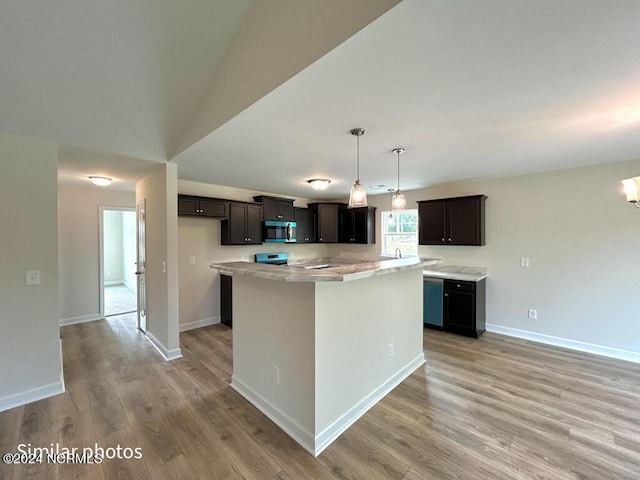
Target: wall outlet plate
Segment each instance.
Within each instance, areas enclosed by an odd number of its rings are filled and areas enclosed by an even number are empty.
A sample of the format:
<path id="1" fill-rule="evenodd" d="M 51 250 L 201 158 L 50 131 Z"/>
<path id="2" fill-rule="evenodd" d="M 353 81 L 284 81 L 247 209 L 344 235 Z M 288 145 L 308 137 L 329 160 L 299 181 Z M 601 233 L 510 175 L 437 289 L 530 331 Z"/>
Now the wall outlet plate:
<path id="1" fill-rule="evenodd" d="M 537 310 L 533 309 L 528 309 L 528 318 L 531 319 L 537 319 Z"/>
<path id="2" fill-rule="evenodd" d="M 520 262 L 520 266 L 523 267 L 529 267 L 529 257 L 521 257 Z"/>

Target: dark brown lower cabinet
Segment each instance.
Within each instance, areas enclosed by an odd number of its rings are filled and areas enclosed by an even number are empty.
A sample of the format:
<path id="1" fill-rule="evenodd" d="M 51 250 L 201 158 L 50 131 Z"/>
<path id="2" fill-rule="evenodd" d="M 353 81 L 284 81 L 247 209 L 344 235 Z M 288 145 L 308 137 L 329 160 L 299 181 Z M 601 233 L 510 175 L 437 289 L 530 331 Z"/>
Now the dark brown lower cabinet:
<path id="1" fill-rule="evenodd" d="M 232 327 L 232 276 L 228 275 L 220 275 L 220 299 L 221 321 L 222 324 Z"/>
<path id="2" fill-rule="evenodd" d="M 485 330 L 485 306 L 486 294 L 485 279 L 478 282 L 451 280 L 444 280 L 443 328 L 446 331 L 471 337 L 478 338 Z"/>

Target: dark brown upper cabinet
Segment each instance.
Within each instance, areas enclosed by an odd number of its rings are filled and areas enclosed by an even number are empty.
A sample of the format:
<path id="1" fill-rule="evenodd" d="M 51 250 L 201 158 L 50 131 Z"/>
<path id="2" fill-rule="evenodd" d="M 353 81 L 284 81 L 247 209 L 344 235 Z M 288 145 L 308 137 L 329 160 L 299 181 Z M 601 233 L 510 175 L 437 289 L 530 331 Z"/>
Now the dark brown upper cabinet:
<path id="1" fill-rule="evenodd" d="M 294 214 L 293 199 L 289 199 L 276 197 L 262 196 L 255 196 L 254 201 L 262 203 L 263 209 L 263 219 L 267 220 L 284 221 L 291 222 L 295 221 Z"/>
<path id="2" fill-rule="evenodd" d="M 338 243 L 338 230 L 339 208 L 344 207 L 346 204 L 336 203 L 312 203 L 307 206 L 317 214 L 317 229 L 316 234 L 318 243 Z"/>
<path id="3" fill-rule="evenodd" d="M 294 214 L 296 225 L 296 243 L 314 243 L 317 241 L 316 236 L 316 213 L 314 210 L 306 208 L 294 208 Z"/>
<path id="4" fill-rule="evenodd" d="M 367 244 L 375 244 L 375 207 L 358 207 L 350 209 L 342 207 L 339 211 L 339 219 L 338 242 L 341 243 Z"/>
<path id="5" fill-rule="evenodd" d="M 228 210 L 229 202 L 225 200 L 205 197 L 201 197 L 189 195 L 184 195 L 178 194 L 178 216 L 201 216 L 217 218 L 226 218 L 228 214 Z"/>
<path id="6" fill-rule="evenodd" d="M 418 201 L 419 225 L 419 245 L 459 245 L 480 246 L 485 245 L 485 202 L 487 197 L 483 194 L 474 196 L 460 197 L 423 201 Z"/>
<path id="7" fill-rule="evenodd" d="M 258 204 L 236 203 L 229 203 L 229 217 L 221 222 L 221 245 L 237 245 L 262 244 L 261 218 L 262 214 L 262 206 Z"/>

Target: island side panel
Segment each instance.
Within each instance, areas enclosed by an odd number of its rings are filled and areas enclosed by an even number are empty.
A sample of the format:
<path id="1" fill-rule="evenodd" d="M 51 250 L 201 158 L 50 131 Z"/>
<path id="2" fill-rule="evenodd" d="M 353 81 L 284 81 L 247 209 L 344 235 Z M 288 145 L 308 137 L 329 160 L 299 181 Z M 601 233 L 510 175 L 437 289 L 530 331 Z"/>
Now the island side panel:
<path id="1" fill-rule="evenodd" d="M 320 282 L 316 284 L 316 455 L 388 391 L 424 363 L 422 336 L 423 330 L 422 274 L 421 269 L 413 269 L 364 279 L 346 282 Z M 389 343 L 393 343 L 393 355 L 389 356 Z"/>
<path id="2" fill-rule="evenodd" d="M 245 275 L 233 275 L 233 294 L 233 374 L 231 386 L 239 392 L 309 451 L 312 447 L 314 434 L 314 406 L 315 396 L 314 371 L 314 283 L 292 283 L 258 278 Z M 279 368 L 279 384 L 274 380 L 273 365 Z"/>

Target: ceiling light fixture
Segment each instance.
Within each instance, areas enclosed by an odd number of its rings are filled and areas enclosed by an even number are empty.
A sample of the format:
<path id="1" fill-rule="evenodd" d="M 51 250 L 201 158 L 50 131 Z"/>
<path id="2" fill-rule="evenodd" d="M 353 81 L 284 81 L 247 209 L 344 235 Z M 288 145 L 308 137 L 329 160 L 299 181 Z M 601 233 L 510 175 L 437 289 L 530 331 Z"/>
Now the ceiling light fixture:
<path id="1" fill-rule="evenodd" d="M 307 180 L 311 187 L 315 190 L 321 191 L 326 189 L 331 182 L 331 180 L 324 178 L 315 178 L 313 179 Z"/>
<path id="2" fill-rule="evenodd" d="M 623 180 L 622 180 L 627 198 L 627 201 L 631 203 L 638 208 L 640 208 L 640 200 L 639 196 L 640 184 L 640 177 L 635 177 Z"/>
<path id="3" fill-rule="evenodd" d="M 355 128 L 351 130 L 351 134 L 357 137 L 357 177 L 355 182 L 351 189 L 350 194 L 348 208 L 362 207 L 367 206 L 367 200 L 365 188 L 360 182 L 359 177 L 359 142 L 360 136 L 365 134 L 365 128 Z"/>
<path id="4" fill-rule="evenodd" d="M 397 168 L 398 172 L 397 179 L 397 188 L 393 196 L 392 203 L 392 209 L 395 211 L 404 210 L 406 206 L 406 201 L 405 197 L 401 192 L 399 188 L 400 168 L 400 155 L 405 152 L 405 148 L 399 147 L 392 150 L 397 156 Z"/>
<path id="5" fill-rule="evenodd" d="M 112 179 L 107 177 L 97 176 L 90 176 L 88 177 L 94 185 L 101 186 L 108 186 L 112 181 Z"/>

